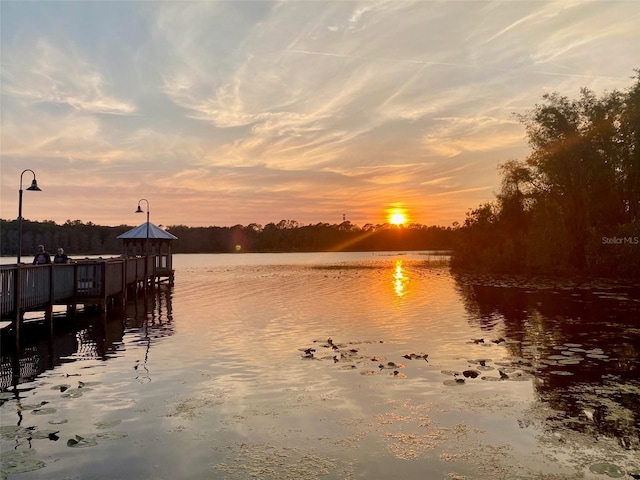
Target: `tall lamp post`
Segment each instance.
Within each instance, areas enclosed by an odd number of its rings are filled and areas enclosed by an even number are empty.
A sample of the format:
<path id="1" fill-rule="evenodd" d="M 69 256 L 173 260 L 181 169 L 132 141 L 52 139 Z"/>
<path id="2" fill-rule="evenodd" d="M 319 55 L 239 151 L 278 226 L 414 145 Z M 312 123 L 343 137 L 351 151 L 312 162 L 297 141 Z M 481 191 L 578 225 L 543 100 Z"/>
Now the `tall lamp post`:
<path id="1" fill-rule="evenodd" d="M 19 198 L 18 215 L 18 244 L 17 263 L 19 264 L 21 261 L 22 239 L 22 205 L 23 189 L 22 185 L 23 177 L 24 173 L 29 172 L 33 173 L 33 179 L 30 187 L 27 188 L 28 191 L 41 191 L 37 184 L 35 172 L 30 169 L 25 169 L 20 176 Z"/>
<path id="2" fill-rule="evenodd" d="M 145 277 L 147 276 L 148 270 L 148 253 L 149 231 L 149 203 L 147 199 L 143 198 L 138 201 L 137 209 L 134 213 L 144 213 L 140 205 L 142 201 L 146 202 L 146 228 L 145 249 Z"/>

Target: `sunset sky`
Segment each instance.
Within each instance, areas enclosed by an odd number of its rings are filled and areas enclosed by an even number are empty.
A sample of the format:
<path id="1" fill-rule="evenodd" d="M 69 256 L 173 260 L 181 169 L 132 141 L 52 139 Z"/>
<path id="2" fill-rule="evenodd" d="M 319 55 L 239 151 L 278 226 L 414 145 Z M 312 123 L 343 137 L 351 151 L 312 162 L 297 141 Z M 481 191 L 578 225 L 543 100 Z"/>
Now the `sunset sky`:
<path id="1" fill-rule="evenodd" d="M 529 152 L 523 127 L 514 114 L 525 114 L 549 91 L 576 98 L 583 86 L 601 93 L 631 87 L 635 68 L 640 68 L 640 9 L 637 1 L 225 1 L 177 2 L 65 1 L 0 1 L 1 32 L 1 219 L 17 218 L 20 175 L 24 169 L 34 169 L 41 192 L 24 192 L 23 217 L 30 220 L 78 220 L 104 225 L 138 225 L 145 216 L 133 214 L 141 197 L 149 201 L 151 222 L 164 225 L 227 226 L 295 220 L 302 224 L 341 223 L 343 217 L 359 226 L 386 222 L 389 208 L 405 208 L 410 223 L 447 226 L 465 219 L 465 211 L 493 198 L 500 185 L 496 165 L 511 159 L 524 159 Z M 32 174 L 23 175 L 23 188 L 30 186 Z"/>

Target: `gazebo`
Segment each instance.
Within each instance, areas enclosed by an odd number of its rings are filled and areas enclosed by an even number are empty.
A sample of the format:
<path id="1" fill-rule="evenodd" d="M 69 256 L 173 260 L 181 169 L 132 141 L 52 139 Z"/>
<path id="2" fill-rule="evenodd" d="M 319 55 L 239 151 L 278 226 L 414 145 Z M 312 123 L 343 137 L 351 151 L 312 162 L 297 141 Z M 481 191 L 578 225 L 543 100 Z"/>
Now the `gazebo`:
<path id="1" fill-rule="evenodd" d="M 155 257 L 155 275 L 158 281 L 162 278 L 167 278 L 169 283 L 173 284 L 174 273 L 172 266 L 171 241 L 177 240 L 177 237 L 150 222 L 146 222 L 116 237 L 123 240 L 123 257 L 132 257 L 148 255 Z"/>

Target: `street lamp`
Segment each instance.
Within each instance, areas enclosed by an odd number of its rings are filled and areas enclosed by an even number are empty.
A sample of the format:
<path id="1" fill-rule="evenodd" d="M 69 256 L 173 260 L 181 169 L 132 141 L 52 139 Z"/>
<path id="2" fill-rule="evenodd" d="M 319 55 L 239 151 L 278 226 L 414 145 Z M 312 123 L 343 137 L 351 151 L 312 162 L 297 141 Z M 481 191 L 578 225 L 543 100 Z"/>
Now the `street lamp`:
<path id="1" fill-rule="evenodd" d="M 19 196 L 18 219 L 18 246 L 17 263 L 19 264 L 21 261 L 22 237 L 22 199 L 23 193 L 22 184 L 23 176 L 25 172 L 31 172 L 33 175 L 33 179 L 30 187 L 27 188 L 28 191 L 41 191 L 37 184 L 35 172 L 30 169 L 25 169 L 21 174 L 20 179 Z"/>
<path id="2" fill-rule="evenodd" d="M 134 213 L 144 213 L 140 205 L 142 201 L 146 202 L 146 213 L 147 217 L 146 224 L 145 253 L 145 289 L 148 275 L 148 252 L 149 230 L 149 204 L 148 200 L 143 198 L 138 201 L 137 209 Z"/>
<path id="3" fill-rule="evenodd" d="M 134 213 L 144 213 L 142 209 L 141 210 L 140 202 L 144 201 L 146 204 L 147 209 L 146 210 L 146 214 L 147 218 L 146 223 L 146 230 L 145 251 L 145 256 L 148 256 L 148 251 L 149 229 L 149 201 L 143 198 L 139 200 L 138 204 L 137 209 Z"/>

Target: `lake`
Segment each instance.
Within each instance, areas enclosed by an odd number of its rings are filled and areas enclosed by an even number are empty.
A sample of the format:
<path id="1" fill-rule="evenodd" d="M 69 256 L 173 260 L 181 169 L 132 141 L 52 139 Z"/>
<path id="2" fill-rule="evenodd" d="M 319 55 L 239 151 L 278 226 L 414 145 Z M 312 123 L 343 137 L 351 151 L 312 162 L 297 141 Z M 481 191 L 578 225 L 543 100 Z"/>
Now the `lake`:
<path id="1" fill-rule="evenodd" d="M 571 280 L 452 274 L 442 257 L 432 252 L 174 255 L 175 285 L 151 289 L 130 300 L 124 313 L 106 317 L 78 314 L 74 319 L 57 316 L 52 340 L 38 324 L 26 323 L 22 352 L 15 356 L 10 338 L 2 338 L 2 390 L 0 394 L 2 478 L 19 479 L 453 479 L 523 479 L 640 478 L 640 284 L 619 281 Z"/>

